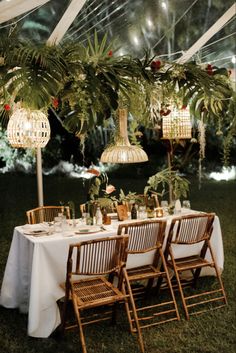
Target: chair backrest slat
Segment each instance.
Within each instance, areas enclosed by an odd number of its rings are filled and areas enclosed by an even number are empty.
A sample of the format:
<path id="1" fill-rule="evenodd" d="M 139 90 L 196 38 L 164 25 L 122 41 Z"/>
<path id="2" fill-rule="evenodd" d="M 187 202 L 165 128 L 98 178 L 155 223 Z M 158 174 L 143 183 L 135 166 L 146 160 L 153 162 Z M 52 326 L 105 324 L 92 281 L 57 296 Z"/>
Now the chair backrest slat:
<path id="1" fill-rule="evenodd" d="M 172 220 L 170 231 L 171 242 L 178 244 L 194 244 L 205 240 L 210 238 L 215 214 L 213 212 L 208 214 L 197 214 L 179 217 Z"/>
<path id="2" fill-rule="evenodd" d="M 54 217 L 58 216 L 58 213 L 65 212 L 67 219 L 70 219 L 70 210 L 68 206 L 42 206 L 27 211 L 26 213 L 28 221 L 29 224 L 33 224 L 45 222 L 50 222 L 54 220 Z"/>
<path id="3" fill-rule="evenodd" d="M 129 238 L 128 247 L 128 253 L 142 253 L 150 251 L 157 248 L 161 244 L 162 246 L 164 240 L 166 224 L 166 220 L 150 220 L 152 221 L 146 220 L 148 221 L 142 221 L 123 224 L 119 225 L 118 230 L 118 234 L 128 234 Z"/>
<path id="4" fill-rule="evenodd" d="M 122 260 L 123 252 L 126 245 L 127 247 L 128 238 L 124 236 L 118 236 L 114 237 L 111 237 L 88 241 L 70 245 L 70 249 L 69 256 L 77 249 L 75 264 L 72 270 L 72 274 L 85 275 L 101 275 L 110 273 L 115 271 L 120 268 L 123 258 Z"/>

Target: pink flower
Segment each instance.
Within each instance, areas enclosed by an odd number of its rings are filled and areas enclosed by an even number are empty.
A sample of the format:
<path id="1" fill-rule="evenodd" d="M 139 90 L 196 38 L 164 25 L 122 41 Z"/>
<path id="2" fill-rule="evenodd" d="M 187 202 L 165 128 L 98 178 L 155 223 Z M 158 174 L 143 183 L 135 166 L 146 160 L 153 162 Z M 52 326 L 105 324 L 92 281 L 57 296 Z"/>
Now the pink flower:
<path id="1" fill-rule="evenodd" d="M 114 186 L 110 184 L 106 186 L 105 192 L 108 194 L 110 194 L 116 190 Z"/>
<path id="2" fill-rule="evenodd" d="M 94 175 L 97 176 L 101 175 L 100 174 L 100 172 L 96 169 L 93 168 L 89 169 L 85 172 L 90 173 Z"/>

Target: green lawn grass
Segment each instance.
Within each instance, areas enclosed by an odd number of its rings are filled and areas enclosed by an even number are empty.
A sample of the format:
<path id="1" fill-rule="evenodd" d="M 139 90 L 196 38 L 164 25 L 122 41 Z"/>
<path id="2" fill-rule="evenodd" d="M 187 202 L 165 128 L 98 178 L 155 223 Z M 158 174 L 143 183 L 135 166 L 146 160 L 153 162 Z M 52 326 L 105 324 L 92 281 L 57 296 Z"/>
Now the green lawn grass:
<path id="1" fill-rule="evenodd" d="M 197 180 L 192 180 L 190 188 L 190 201 L 193 209 L 216 212 L 220 219 L 223 235 L 225 259 L 223 278 L 228 299 L 228 306 L 218 310 L 195 317 L 191 317 L 190 321 L 186 321 L 183 316 L 180 322 L 168 323 L 159 327 L 147 329 L 143 332 L 146 349 L 148 353 L 230 353 L 236 353 L 236 285 L 236 181 L 224 182 L 204 181 L 199 191 Z M 35 176 L 17 175 L 0 175 L 0 190 L 1 200 L 0 211 L 1 221 L 0 244 L 0 282 L 1 284 L 11 242 L 14 226 L 26 223 L 25 210 L 37 206 L 37 188 Z M 36 339 L 27 336 L 27 315 L 20 314 L 17 309 L 7 309 L 0 306 L 0 351 L 6 353 L 46 353 L 81 352 L 78 332 L 68 332 L 62 341 L 58 341 L 51 337 L 46 339 Z M 136 340 L 129 332 L 126 319 L 123 314 L 119 316 L 117 325 L 113 327 L 107 323 L 89 327 L 86 331 L 87 348 L 89 353 L 135 353 L 139 352 Z M 80 203 L 85 200 L 85 187 L 80 179 L 70 179 L 63 177 L 50 176 L 44 178 L 45 204 L 57 204 L 61 200 L 65 202 L 71 200 L 75 202 L 77 211 Z M 110 182 L 118 188 L 122 187 L 126 191 L 133 191 L 142 192 L 147 180 L 136 177 L 129 179 L 110 178 Z"/>

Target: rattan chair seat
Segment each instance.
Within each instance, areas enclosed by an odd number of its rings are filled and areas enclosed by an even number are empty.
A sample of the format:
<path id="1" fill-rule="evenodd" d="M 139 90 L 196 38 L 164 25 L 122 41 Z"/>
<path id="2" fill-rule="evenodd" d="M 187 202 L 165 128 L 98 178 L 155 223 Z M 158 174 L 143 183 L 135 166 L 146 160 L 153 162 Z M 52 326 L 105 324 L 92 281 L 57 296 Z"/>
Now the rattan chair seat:
<path id="1" fill-rule="evenodd" d="M 145 279 L 153 278 L 155 276 L 161 275 L 161 271 L 153 266 L 151 265 L 145 265 L 147 266 L 143 266 L 132 269 L 127 269 L 127 273 L 130 279 L 130 280 L 134 281 L 139 279 L 142 280 L 142 276 L 144 280 Z"/>
<path id="2" fill-rule="evenodd" d="M 179 271 L 195 269 L 195 268 L 199 268 L 207 266 L 213 266 L 213 264 L 212 262 L 202 258 L 198 255 L 194 256 L 193 256 L 186 258 L 180 258 L 175 260 L 175 262 L 176 266 Z M 167 261 L 167 265 L 172 268 L 174 268 L 174 267 L 171 261 Z"/>
<path id="3" fill-rule="evenodd" d="M 78 305 L 89 307 L 97 306 L 100 302 L 105 305 L 114 302 L 114 300 L 120 300 L 124 299 L 124 294 L 116 288 L 112 286 L 110 282 L 109 282 L 103 277 L 97 277 L 99 278 L 94 278 L 90 280 L 73 281 L 71 282 L 73 294 L 76 297 Z"/>

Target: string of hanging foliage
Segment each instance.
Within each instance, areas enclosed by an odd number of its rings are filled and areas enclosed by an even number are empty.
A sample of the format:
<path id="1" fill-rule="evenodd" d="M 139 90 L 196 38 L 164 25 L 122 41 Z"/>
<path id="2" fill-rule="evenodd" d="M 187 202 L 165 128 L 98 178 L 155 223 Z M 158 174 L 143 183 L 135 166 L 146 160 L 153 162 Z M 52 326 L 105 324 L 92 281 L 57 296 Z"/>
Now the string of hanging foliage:
<path id="1" fill-rule="evenodd" d="M 216 133 L 225 136 L 224 148 L 226 153 L 236 131 L 236 123 L 235 108 L 236 100 L 228 70 L 209 65 L 201 66 L 193 62 L 178 64 L 174 62 L 163 62 L 150 56 L 147 51 L 143 60 L 129 56 L 117 56 L 113 49 L 114 43 L 107 43 L 107 35 L 99 42 L 96 32 L 87 42 L 87 46 L 73 42 L 64 42 L 62 46 L 51 46 L 44 44 L 37 45 L 19 40 L 12 32 L 9 36 L 0 38 L 0 108 L 1 120 L 4 125 L 17 103 L 26 108 L 47 110 L 51 107 L 56 109 L 64 128 L 80 137 L 85 135 L 91 129 L 97 126 L 103 126 L 105 122 L 118 107 L 120 103 L 125 104 L 137 122 L 137 128 L 139 124 L 153 128 L 162 117 L 163 103 L 166 107 L 170 102 L 180 106 L 185 106 L 189 105 L 192 116 L 197 119 L 216 126 Z M 152 110 L 152 98 L 156 96 L 155 115 Z"/>

